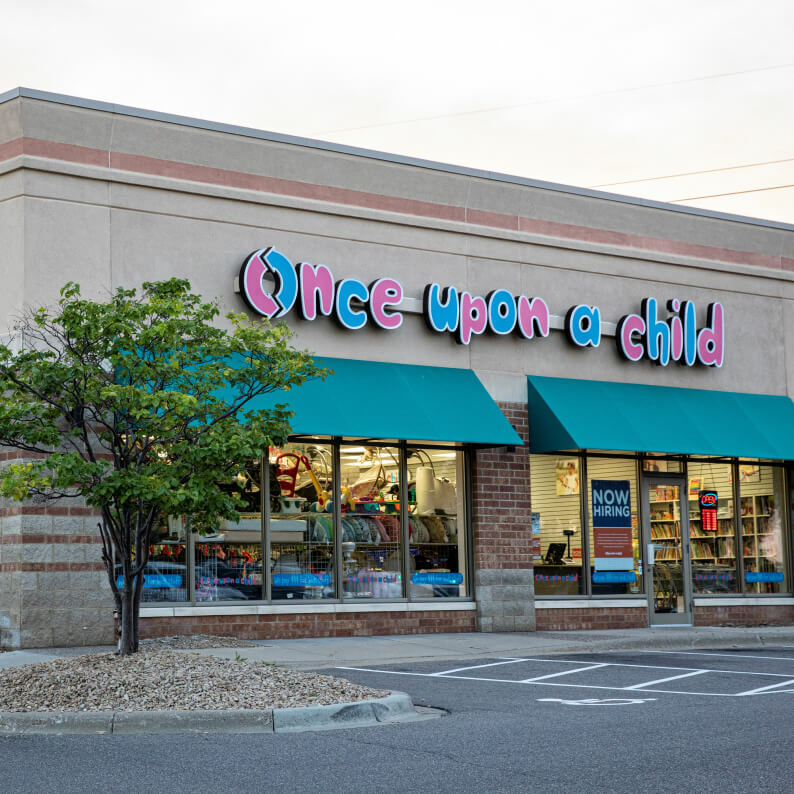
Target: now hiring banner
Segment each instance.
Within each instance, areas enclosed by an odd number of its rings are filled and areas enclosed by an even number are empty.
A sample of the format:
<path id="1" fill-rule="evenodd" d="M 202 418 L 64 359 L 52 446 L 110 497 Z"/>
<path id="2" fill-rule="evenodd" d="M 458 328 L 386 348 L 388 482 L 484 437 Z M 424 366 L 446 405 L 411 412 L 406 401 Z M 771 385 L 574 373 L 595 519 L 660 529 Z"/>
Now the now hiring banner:
<path id="1" fill-rule="evenodd" d="M 630 481 L 592 480 L 592 515 L 595 571 L 634 571 L 632 539 Z"/>

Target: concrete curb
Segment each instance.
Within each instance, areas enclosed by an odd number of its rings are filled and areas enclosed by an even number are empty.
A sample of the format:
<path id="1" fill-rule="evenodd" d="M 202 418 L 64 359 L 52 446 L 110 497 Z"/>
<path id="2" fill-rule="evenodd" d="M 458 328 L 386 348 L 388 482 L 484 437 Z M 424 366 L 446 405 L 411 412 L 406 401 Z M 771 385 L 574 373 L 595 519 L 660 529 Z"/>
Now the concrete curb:
<path id="1" fill-rule="evenodd" d="M 384 698 L 322 706 L 257 710 L 202 710 L 180 711 L 104 712 L 0 712 L 0 735 L 48 734 L 53 735 L 80 734 L 154 734 L 187 733 L 283 733 L 371 726 L 381 724 L 427 719 L 428 715 L 418 715 L 409 694 L 393 692 Z"/>

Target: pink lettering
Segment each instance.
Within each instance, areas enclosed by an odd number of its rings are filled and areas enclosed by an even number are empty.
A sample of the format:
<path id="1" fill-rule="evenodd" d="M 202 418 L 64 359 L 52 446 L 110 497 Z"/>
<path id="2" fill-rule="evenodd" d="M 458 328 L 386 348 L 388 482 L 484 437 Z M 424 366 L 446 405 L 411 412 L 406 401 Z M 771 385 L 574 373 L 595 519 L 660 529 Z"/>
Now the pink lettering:
<path id="1" fill-rule="evenodd" d="M 638 361 L 643 357 L 645 350 L 642 341 L 636 342 L 632 338 L 635 333 L 642 335 L 646 332 L 645 322 L 641 316 L 632 314 L 622 318 L 618 324 L 616 331 L 616 338 L 620 351 L 625 357 L 631 361 Z"/>
<path id="2" fill-rule="evenodd" d="M 472 334 L 483 334 L 487 324 L 487 309 L 485 301 L 482 297 L 474 296 L 467 292 L 462 292 L 460 298 L 460 316 L 458 332 L 458 342 L 462 344 L 469 344 Z"/>
<path id="3" fill-rule="evenodd" d="M 399 311 L 385 311 L 388 307 L 398 305 L 403 299 L 403 290 L 401 284 L 393 278 L 381 278 L 370 285 L 370 298 L 369 309 L 373 322 L 382 329 L 389 330 L 394 330 L 402 326 L 403 316 Z"/>
<path id="4" fill-rule="evenodd" d="M 697 340 L 698 357 L 701 364 L 707 366 L 722 367 L 724 352 L 724 310 L 721 303 L 714 303 L 709 305 L 708 310 L 707 326 L 699 332 Z"/>
<path id="5" fill-rule="evenodd" d="M 543 299 L 538 297 L 530 299 L 521 294 L 517 301 L 518 327 L 520 334 L 527 339 L 532 339 L 536 328 L 541 337 L 549 337 L 549 308 Z"/>
<path id="6" fill-rule="evenodd" d="M 317 317 L 317 305 L 319 297 L 319 312 L 329 317 L 333 310 L 335 286 L 331 271 L 327 266 L 320 264 L 315 267 L 308 263 L 301 263 L 299 267 L 300 289 L 300 308 L 303 319 L 311 321 Z"/>
<path id="7" fill-rule="evenodd" d="M 281 307 L 264 288 L 262 281 L 264 275 L 269 272 L 269 268 L 262 260 L 261 256 L 264 252 L 264 248 L 249 257 L 243 268 L 243 275 L 241 287 L 250 306 L 260 314 L 268 318 L 273 317 Z"/>

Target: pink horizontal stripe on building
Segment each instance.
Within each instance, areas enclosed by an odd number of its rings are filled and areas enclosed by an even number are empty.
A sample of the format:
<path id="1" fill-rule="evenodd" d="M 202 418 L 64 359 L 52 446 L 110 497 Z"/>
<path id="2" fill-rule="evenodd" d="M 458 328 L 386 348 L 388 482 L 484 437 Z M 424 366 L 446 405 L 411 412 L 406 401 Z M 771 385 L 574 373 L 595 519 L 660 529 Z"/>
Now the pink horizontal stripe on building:
<path id="1" fill-rule="evenodd" d="M 581 241 L 632 248 L 661 253 L 790 271 L 794 271 L 794 258 L 751 252 L 545 220 L 460 206 L 393 196 L 194 164 L 31 138 L 23 137 L 0 144 L 0 162 L 25 154 L 38 157 L 110 168 L 137 173 L 289 196 L 444 220 Z"/>

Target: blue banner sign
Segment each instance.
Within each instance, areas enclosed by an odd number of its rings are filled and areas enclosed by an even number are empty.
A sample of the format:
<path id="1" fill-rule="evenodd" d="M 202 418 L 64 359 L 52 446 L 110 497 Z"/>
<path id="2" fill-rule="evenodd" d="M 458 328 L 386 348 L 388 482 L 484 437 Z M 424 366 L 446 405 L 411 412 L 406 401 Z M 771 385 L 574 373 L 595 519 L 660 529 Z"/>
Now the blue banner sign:
<path id="1" fill-rule="evenodd" d="M 631 512 L 630 481 L 621 481 L 592 480 L 592 519 L 594 528 L 631 528 Z"/>
<path id="2" fill-rule="evenodd" d="M 745 577 L 747 583 L 775 583 L 784 581 L 784 574 L 781 572 L 746 572 Z"/>
<path id="3" fill-rule="evenodd" d="M 593 480 L 591 497 L 593 532 L 593 543 L 595 570 L 599 572 L 612 572 L 617 571 L 634 572 L 634 547 L 632 536 L 632 522 L 630 481 Z"/>
<path id="4" fill-rule="evenodd" d="M 158 588 L 162 589 L 183 588 L 183 576 L 176 574 L 145 574 L 143 588 Z M 118 576 L 116 582 L 118 588 L 123 588 L 124 576 Z"/>
<path id="5" fill-rule="evenodd" d="M 272 582 L 273 586 L 282 587 L 305 587 L 326 586 L 330 585 L 330 576 L 326 574 L 298 573 L 290 574 L 273 574 Z"/>
<path id="6" fill-rule="evenodd" d="M 412 584 L 437 585 L 458 585 L 462 583 L 463 577 L 461 573 L 443 572 L 417 572 L 412 575 L 411 580 Z"/>
<path id="7" fill-rule="evenodd" d="M 634 572 L 622 571 L 611 571 L 607 572 L 594 572 L 592 576 L 593 583 L 599 584 L 614 583 L 627 583 L 632 584 L 636 583 L 636 576 Z"/>

